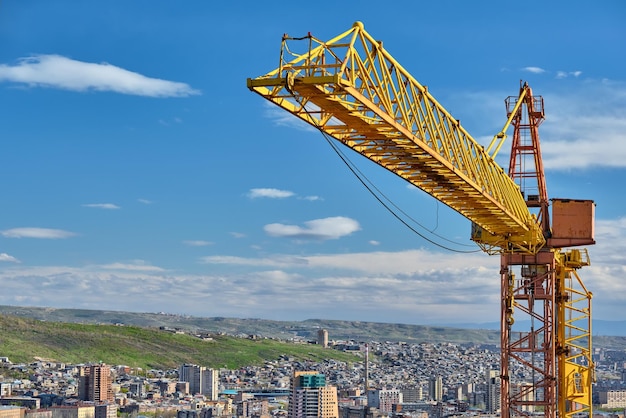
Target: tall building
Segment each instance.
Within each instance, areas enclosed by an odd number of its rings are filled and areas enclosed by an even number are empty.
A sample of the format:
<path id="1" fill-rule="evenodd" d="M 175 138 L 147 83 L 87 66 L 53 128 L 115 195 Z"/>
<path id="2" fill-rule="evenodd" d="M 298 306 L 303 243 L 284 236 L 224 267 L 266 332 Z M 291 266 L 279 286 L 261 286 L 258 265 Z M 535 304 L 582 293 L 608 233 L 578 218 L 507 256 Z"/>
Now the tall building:
<path id="1" fill-rule="evenodd" d="M 490 370 L 487 374 L 487 380 L 486 403 L 486 411 L 490 413 L 498 413 L 501 408 L 501 400 L 500 396 L 501 392 L 500 387 L 500 383 L 499 370 Z"/>
<path id="2" fill-rule="evenodd" d="M 429 378 L 429 396 L 430 400 L 436 401 L 438 402 L 442 401 L 443 397 L 443 387 L 442 380 L 441 376 L 437 376 Z"/>
<path id="3" fill-rule="evenodd" d="M 201 373 L 204 368 L 200 366 L 192 364 L 184 364 L 179 367 L 179 381 L 185 382 L 189 382 L 189 394 L 196 394 L 201 393 Z"/>
<path id="4" fill-rule="evenodd" d="M 89 365 L 82 368 L 79 373 L 79 398 L 82 400 L 98 403 L 113 402 L 114 398 L 112 387 L 112 379 L 110 366 L 101 363 L 96 365 Z"/>
<path id="5" fill-rule="evenodd" d="M 209 400 L 213 401 L 217 401 L 219 397 L 219 371 L 214 369 L 209 368 L 202 371 L 201 376 L 202 382 L 201 393 L 206 396 Z"/>
<path id="6" fill-rule="evenodd" d="M 339 418 L 337 391 L 336 387 L 332 386 L 326 386 L 325 376 L 315 371 L 295 371 L 292 378 L 289 402 L 288 418 Z"/>
<path id="7" fill-rule="evenodd" d="M 322 346 L 323 348 L 327 348 L 328 346 L 328 331 L 325 329 L 319 329 L 318 332 L 318 340 L 317 344 Z"/>
<path id="8" fill-rule="evenodd" d="M 204 395 L 212 401 L 218 400 L 219 388 L 219 372 L 216 370 L 192 364 L 182 364 L 179 369 L 179 381 L 189 383 L 189 394 L 200 394 Z"/>

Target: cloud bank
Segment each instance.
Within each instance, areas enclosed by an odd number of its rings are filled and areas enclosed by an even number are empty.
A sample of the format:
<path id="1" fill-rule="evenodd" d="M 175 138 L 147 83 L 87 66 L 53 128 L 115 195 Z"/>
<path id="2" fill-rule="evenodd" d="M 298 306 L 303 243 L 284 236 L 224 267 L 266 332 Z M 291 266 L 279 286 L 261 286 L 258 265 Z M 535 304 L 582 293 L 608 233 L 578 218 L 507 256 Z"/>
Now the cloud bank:
<path id="1" fill-rule="evenodd" d="M 16 228 L 5 230 L 1 232 L 2 236 L 9 238 L 26 238 L 49 239 L 63 239 L 72 237 L 76 235 L 75 233 L 67 231 L 56 229 L 29 227 L 24 227 L 22 228 Z"/>
<path id="2" fill-rule="evenodd" d="M 36 55 L 23 58 L 15 65 L 0 64 L 0 82 L 9 82 L 28 85 L 34 87 L 55 88 L 79 92 L 92 91 L 107 91 L 124 94 L 159 98 L 170 97 L 186 97 L 201 94 L 198 90 L 193 89 L 186 83 L 176 82 L 153 78 L 106 63 L 92 63 L 74 60 L 60 55 Z"/>
<path id="3" fill-rule="evenodd" d="M 252 188 L 248 193 L 248 197 L 252 199 L 261 198 L 276 198 L 281 199 L 291 197 L 296 194 L 292 192 L 287 190 L 282 190 L 274 188 Z"/>
<path id="4" fill-rule="evenodd" d="M 355 220 L 350 218 L 338 216 L 308 221 L 304 223 L 304 226 L 276 223 L 265 225 L 264 230 L 268 235 L 275 237 L 283 237 L 308 240 L 308 239 L 321 240 L 337 239 L 351 234 L 361 229 L 359 223 Z"/>
<path id="5" fill-rule="evenodd" d="M 257 317 L 280 320 L 300 320 L 318 318 L 423 324 L 496 322 L 499 318 L 500 298 L 499 257 L 482 254 L 439 253 L 422 249 L 409 249 L 402 251 L 380 251 L 336 254 L 330 253 L 303 255 L 295 253 L 281 254 L 262 254 L 246 257 L 225 254 L 202 257 L 200 270 L 206 273 L 181 274 L 142 260 L 113 262 L 109 264 L 77 267 L 59 266 L 25 266 L 15 263 L 0 269 L 0 282 L 4 284 L 0 296 L 0 305 L 47 306 L 63 308 L 90 308 L 94 306 L 121 311 L 149 312 L 160 311 L 201 316 Z M 616 320 L 615 313 L 622 311 L 626 283 L 617 279 L 624 275 L 623 255 L 626 250 L 626 217 L 598 221 L 596 233 L 597 245 L 590 248 L 591 266 L 581 269 L 580 276 L 594 294 L 594 315 L 595 319 Z M 219 301 L 207 305 L 206 300 L 214 300 L 219 293 Z M 33 287 L 43 291 L 32 292 Z"/>
<path id="6" fill-rule="evenodd" d="M 82 205 L 83 207 L 94 208 L 113 210 L 120 209 L 120 207 L 114 204 L 110 203 L 96 203 L 92 204 L 86 204 Z"/>

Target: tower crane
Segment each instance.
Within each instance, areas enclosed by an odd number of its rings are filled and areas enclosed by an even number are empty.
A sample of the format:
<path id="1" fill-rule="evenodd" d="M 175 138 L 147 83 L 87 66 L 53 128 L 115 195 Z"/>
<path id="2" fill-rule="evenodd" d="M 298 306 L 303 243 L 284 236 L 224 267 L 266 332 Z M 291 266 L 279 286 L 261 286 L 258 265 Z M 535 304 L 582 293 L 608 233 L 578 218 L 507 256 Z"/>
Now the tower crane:
<path id="1" fill-rule="evenodd" d="M 590 264 L 587 250 L 570 248 L 594 244 L 594 202 L 590 200 L 548 199 L 537 129 L 544 119 L 543 98 L 534 96 L 529 84 L 521 83 L 518 95 L 506 98 L 507 122 L 486 148 L 477 143 L 461 125 L 444 107 L 367 32 L 361 22 L 356 22 L 350 29 L 325 42 L 309 34 L 299 39 L 283 35 L 278 67 L 264 75 L 246 80 L 248 88 L 447 205 L 471 221 L 471 239 L 487 254 L 500 256 L 501 305 L 500 331 L 501 339 L 499 409 L 503 418 L 542 414 L 548 418 L 592 415 L 591 385 L 594 380 L 594 366 L 592 360 L 591 295 L 578 275 L 579 269 Z M 511 124 L 513 134 L 508 173 L 494 161 L 505 141 Z M 297 41 L 306 52 L 294 53 L 289 46 Z"/>

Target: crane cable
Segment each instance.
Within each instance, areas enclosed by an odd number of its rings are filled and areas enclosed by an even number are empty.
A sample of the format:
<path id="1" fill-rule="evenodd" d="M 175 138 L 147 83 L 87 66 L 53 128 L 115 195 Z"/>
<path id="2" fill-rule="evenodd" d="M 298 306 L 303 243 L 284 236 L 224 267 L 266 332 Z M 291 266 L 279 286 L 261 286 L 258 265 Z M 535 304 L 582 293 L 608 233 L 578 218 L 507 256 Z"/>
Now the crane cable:
<path id="1" fill-rule="evenodd" d="M 469 254 L 481 252 L 483 250 L 457 250 L 436 242 L 418 231 L 410 225 L 393 210 L 389 205 L 384 202 L 380 196 L 382 196 L 388 201 L 405 216 L 418 225 L 432 234 L 444 240 L 457 245 L 468 246 L 468 245 L 455 242 L 432 232 L 416 221 L 403 211 L 388 198 L 360 171 L 356 167 L 341 151 L 336 145 L 333 140 L 334 138 L 323 130 L 319 124 L 310 121 L 317 121 L 306 106 L 306 102 L 296 92 L 291 89 L 289 75 L 285 76 L 285 89 L 289 92 L 305 113 L 309 116 L 309 120 L 317 130 L 322 133 L 323 137 L 343 162 L 359 181 L 380 204 L 393 216 L 414 233 L 428 242 L 438 247 L 452 252 Z M 374 188 L 380 195 L 376 194 Z M 372 184 L 371 188 L 368 184 Z"/>
<path id="2" fill-rule="evenodd" d="M 454 244 L 468 246 L 465 244 L 457 243 L 439 235 L 429 230 L 411 217 L 399 208 L 377 188 L 356 167 L 341 151 L 334 142 L 332 136 L 320 130 L 327 142 L 348 168 L 368 191 L 382 206 L 411 231 L 423 239 L 436 246 L 449 251 L 460 253 L 474 253 L 481 252 L 481 249 L 468 251 L 462 250 L 457 250 L 436 242 L 418 231 L 407 222 L 386 203 L 383 200 L 380 196 L 384 197 L 384 199 L 388 201 L 405 216 L 418 225 L 437 237 Z M 372 184 L 371 188 L 368 184 Z"/>

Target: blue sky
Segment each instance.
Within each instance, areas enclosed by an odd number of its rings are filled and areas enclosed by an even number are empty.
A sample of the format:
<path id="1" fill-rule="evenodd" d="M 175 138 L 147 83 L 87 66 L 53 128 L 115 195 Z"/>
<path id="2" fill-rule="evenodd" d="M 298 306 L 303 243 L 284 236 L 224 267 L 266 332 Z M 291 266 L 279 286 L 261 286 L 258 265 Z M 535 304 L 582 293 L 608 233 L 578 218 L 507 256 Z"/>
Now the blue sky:
<path id="1" fill-rule="evenodd" d="M 309 3 L 128 1 L 89 2 L 4 0 L 0 5 L 0 137 L 2 141 L 2 215 L 0 219 L 0 305 L 99 309 L 294 320 L 318 318 L 425 324 L 498 321 L 499 315 L 499 259 L 479 252 L 452 252 L 433 245 L 403 226 L 366 191 L 320 135 L 247 90 L 245 81 L 276 68 L 282 34 L 330 39 L 362 20 L 366 28 L 481 143 L 486 145 L 505 122 L 504 98 L 517 94 L 520 80 L 527 80 L 536 94 L 545 97 L 546 119 L 540 130 L 549 196 L 596 201 L 596 245 L 589 248 L 592 265 L 579 273 L 593 294 L 596 319 L 625 320 L 626 213 L 623 181 L 626 177 L 626 5 L 620 1 L 589 2 L 573 1 L 506 3 L 457 1 L 384 3 L 363 1 L 357 6 L 313 6 Z M 430 239 L 460 251 L 473 251 L 468 220 L 355 154 L 347 154 L 381 192 L 426 229 L 416 228 Z"/>

